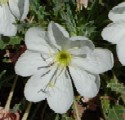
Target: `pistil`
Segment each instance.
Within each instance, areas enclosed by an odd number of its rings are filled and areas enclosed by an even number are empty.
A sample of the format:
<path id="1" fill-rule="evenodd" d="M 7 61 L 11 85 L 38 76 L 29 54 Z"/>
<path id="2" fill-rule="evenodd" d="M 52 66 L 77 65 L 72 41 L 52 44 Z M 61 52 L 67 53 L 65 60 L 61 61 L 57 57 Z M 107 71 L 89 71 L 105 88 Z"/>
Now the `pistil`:
<path id="1" fill-rule="evenodd" d="M 72 56 L 69 51 L 65 50 L 61 50 L 63 51 L 59 51 L 56 55 L 56 63 L 57 63 L 62 66 L 65 67 L 70 64 L 72 57 Z"/>

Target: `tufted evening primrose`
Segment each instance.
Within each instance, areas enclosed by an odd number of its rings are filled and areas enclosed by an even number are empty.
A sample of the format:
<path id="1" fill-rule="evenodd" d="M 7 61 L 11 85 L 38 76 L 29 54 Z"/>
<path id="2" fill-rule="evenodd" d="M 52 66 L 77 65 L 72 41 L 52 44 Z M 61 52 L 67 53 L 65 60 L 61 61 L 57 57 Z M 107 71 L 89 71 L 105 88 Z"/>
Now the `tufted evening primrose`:
<path id="1" fill-rule="evenodd" d="M 100 79 L 99 74 L 106 71 L 111 69 L 113 66 L 113 58 L 112 53 L 108 50 L 99 48 L 95 49 L 95 47 L 91 40 L 83 36 L 76 36 L 70 37 L 67 31 L 60 25 L 51 21 L 48 26 L 48 32 L 43 29 L 35 27 L 29 29 L 26 33 L 25 38 L 25 42 L 28 49 L 21 55 L 16 64 L 15 67 L 16 74 L 23 76 L 31 76 L 25 86 L 24 93 L 27 100 L 34 102 L 38 102 L 42 100 L 47 99 L 49 105 L 51 109 L 58 113 L 65 113 L 69 109 L 73 102 L 74 96 L 72 84 L 73 83 L 80 95 L 89 98 L 96 96 L 99 90 L 100 86 Z"/>
<path id="2" fill-rule="evenodd" d="M 102 34 L 103 39 L 108 41 L 114 44 L 116 44 L 117 55 L 118 55 L 119 60 L 122 64 L 123 65 L 125 66 L 125 53 L 124 55 L 125 47 L 125 2 L 123 2 L 121 3 L 116 6 L 111 9 L 113 10 L 110 10 L 108 15 L 110 20 L 113 21 L 113 22 L 108 25 L 108 26 L 103 29 Z"/>
<path id="3" fill-rule="evenodd" d="M 17 31 L 17 26 L 15 25 L 16 23 L 16 18 L 21 21 L 23 21 L 26 17 L 28 13 L 29 9 L 29 0 L 0 0 L 0 34 L 4 35 L 5 36 L 15 36 Z"/>

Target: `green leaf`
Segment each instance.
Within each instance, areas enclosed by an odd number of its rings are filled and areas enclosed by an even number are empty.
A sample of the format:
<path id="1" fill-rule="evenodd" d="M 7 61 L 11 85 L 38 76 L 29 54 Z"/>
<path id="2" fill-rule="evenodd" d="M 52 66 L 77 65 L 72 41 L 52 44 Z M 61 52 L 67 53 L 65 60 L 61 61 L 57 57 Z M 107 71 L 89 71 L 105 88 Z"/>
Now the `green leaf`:
<path id="1" fill-rule="evenodd" d="M 17 36 L 13 37 L 11 37 L 9 43 L 9 44 L 13 45 L 20 44 L 21 38 Z"/>
<path id="2" fill-rule="evenodd" d="M 5 45 L 3 41 L 0 39 L 0 49 L 4 49 Z"/>
<path id="3" fill-rule="evenodd" d="M 109 120 L 124 120 L 123 115 L 125 112 L 125 108 L 123 106 L 117 105 L 113 107 L 109 110 L 108 119 Z"/>
<path id="4" fill-rule="evenodd" d="M 59 120 L 60 116 L 59 118 L 59 114 L 56 114 L 55 120 Z"/>
<path id="5" fill-rule="evenodd" d="M 103 112 L 106 114 L 108 113 L 110 106 L 110 100 L 108 99 L 101 99 L 101 103 Z"/>
<path id="6" fill-rule="evenodd" d="M 73 120 L 73 118 L 72 117 L 68 117 L 67 114 L 62 114 L 62 119 L 60 120 Z"/>
<path id="7" fill-rule="evenodd" d="M 125 85 L 124 87 L 123 83 L 119 83 L 117 78 L 115 76 L 113 80 L 112 78 L 111 80 L 107 85 L 108 88 L 111 88 L 111 90 L 116 92 L 119 93 L 125 93 Z"/>
<path id="8" fill-rule="evenodd" d="M 15 113 L 18 111 L 20 111 L 20 108 L 21 104 L 15 104 L 12 110 L 11 111 Z"/>

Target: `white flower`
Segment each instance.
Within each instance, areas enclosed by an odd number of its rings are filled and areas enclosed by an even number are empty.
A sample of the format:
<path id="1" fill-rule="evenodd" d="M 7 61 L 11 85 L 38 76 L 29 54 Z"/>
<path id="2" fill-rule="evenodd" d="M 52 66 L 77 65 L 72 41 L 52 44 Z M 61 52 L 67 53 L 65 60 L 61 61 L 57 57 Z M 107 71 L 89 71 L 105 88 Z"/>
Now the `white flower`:
<path id="1" fill-rule="evenodd" d="M 17 26 L 15 25 L 16 23 L 16 18 L 22 21 L 23 20 L 25 19 L 27 14 L 28 14 L 29 6 L 29 0 L 0 0 L 0 34 L 3 34 L 5 36 L 15 36 L 17 31 Z"/>
<path id="2" fill-rule="evenodd" d="M 119 60 L 122 64 L 123 65 L 125 66 L 125 53 L 124 55 L 125 47 L 125 2 L 123 2 L 114 7 L 112 9 L 109 13 L 109 19 L 113 21 L 113 23 L 111 23 L 106 27 L 103 29 L 102 34 L 103 39 L 108 41 L 114 44 L 116 44 L 117 50 L 116 48 L 117 52 L 117 53 Z"/>
<path id="3" fill-rule="evenodd" d="M 95 49 L 94 45 L 93 45 L 92 41 L 88 40 L 88 38 L 81 36 L 70 37 L 67 31 L 62 27 L 59 24 L 51 22 L 48 27 L 48 31 L 44 31 L 43 29 L 33 27 L 28 30 L 25 36 L 25 41 L 27 49 L 21 56 L 16 63 L 15 68 L 16 74 L 23 76 L 31 76 L 31 77 L 26 84 L 24 92 L 26 99 L 30 101 L 37 102 L 42 100 L 47 99 L 49 105 L 51 109 L 52 109 L 57 113 L 65 113 L 70 107 L 73 102 L 74 97 L 72 83 L 74 83 L 77 90 L 80 94 L 82 96 L 89 98 L 96 96 L 99 90 L 100 84 L 100 79 L 99 74 L 112 68 L 113 64 L 113 59 L 112 54 L 109 50 L 103 49 Z"/>

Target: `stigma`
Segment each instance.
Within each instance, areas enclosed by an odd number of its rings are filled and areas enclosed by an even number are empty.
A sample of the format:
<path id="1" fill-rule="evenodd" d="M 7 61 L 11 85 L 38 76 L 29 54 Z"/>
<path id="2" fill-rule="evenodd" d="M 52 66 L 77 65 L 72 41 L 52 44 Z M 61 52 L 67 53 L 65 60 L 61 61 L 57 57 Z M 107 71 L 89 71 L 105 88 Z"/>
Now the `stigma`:
<path id="1" fill-rule="evenodd" d="M 61 66 L 65 67 L 69 65 L 71 61 L 72 57 L 71 53 L 67 50 L 62 50 L 58 52 L 57 51 L 56 58 L 56 63 L 60 65 Z"/>

